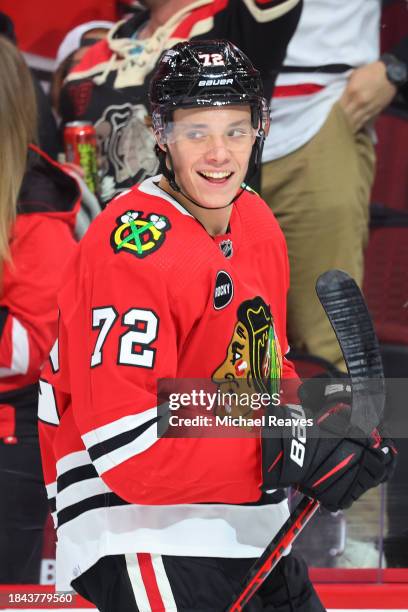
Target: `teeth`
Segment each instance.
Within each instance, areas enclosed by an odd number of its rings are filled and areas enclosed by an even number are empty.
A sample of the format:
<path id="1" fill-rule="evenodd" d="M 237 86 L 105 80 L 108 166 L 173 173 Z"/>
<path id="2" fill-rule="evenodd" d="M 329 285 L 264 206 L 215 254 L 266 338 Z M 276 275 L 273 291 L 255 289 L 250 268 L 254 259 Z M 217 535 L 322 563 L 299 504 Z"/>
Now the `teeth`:
<path id="1" fill-rule="evenodd" d="M 221 179 L 229 177 L 232 173 L 233 172 L 225 172 L 227 171 L 221 172 L 211 172 L 203 171 L 199 173 L 208 178 L 217 179 Z"/>

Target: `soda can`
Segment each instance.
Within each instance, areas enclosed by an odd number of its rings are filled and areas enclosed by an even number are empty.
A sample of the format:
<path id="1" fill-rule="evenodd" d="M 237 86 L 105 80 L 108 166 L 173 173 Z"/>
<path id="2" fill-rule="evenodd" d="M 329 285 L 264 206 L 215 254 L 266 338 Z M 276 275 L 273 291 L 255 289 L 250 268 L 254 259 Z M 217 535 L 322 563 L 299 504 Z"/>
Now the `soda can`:
<path id="1" fill-rule="evenodd" d="M 80 166 L 84 172 L 84 179 L 91 192 L 98 193 L 98 179 L 97 156 L 96 133 L 95 129 L 92 123 L 84 121 L 67 122 L 64 127 L 64 145 L 66 161 Z"/>

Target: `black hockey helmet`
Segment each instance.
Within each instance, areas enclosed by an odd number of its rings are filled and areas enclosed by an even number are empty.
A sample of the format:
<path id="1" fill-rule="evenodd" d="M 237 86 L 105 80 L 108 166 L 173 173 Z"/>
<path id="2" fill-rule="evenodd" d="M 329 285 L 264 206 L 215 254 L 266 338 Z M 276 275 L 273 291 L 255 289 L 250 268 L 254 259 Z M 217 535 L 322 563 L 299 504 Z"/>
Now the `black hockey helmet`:
<path id="1" fill-rule="evenodd" d="M 265 130 L 269 116 L 267 103 L 263 95 L 263 87 L 259 72 L 241 50 L 227 40 L 214 40 L 204 41 L 199 40 L 179 43 L 162 55 L 150 85 L 150 101 L 152 109 L 154 126 L 160 129 L 160 124 L 163 119 L 169 118 L 175 109 L 182 108 L 235 105 L 240 104 L 250 105 L 252 111 L 254 129 L 258 127 L 261 120 L 261 127 Z"/>
<path id="2" fill-rule="evenodd" d="M 259 72 L 241 50 L 227 40 L 193 40 L 177 44 L 162 55 L 150 84 L 149 96 L 151 105 L 153 128 L 156 134 L 163 133 L 167 124 L 171 121 L 174 110 L 184 108 L 236 105 L 249 105 L 251 109 L 253 128 L 259 130 L 256 147 L 261 149 L 266 132 L 269 128 L 269 106 L 263 95 L 263 87 Z"/>

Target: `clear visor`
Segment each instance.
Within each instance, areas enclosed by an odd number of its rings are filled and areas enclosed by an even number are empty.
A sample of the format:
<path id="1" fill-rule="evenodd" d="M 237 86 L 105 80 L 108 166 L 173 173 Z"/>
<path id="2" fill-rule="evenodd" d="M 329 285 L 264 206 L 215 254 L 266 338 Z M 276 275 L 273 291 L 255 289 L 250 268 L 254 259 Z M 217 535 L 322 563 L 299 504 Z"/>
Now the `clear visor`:
<path id="1" fill-rule="evenodd" d="M 212 125 L 181 121 L 170 122 L 156 130 L 156 135 L 161 145 L 172 145 L 176 144 L 186 149 L 197 151 L 205 151 L 212 148 L 220 147 L 224 147 L 232 151 L 246 151 L 252 147 L 258 134 L 258 130 L 253 128 L 251 124 L 250 118 L 247 120 L 239 121 L 226 125 Z"/>

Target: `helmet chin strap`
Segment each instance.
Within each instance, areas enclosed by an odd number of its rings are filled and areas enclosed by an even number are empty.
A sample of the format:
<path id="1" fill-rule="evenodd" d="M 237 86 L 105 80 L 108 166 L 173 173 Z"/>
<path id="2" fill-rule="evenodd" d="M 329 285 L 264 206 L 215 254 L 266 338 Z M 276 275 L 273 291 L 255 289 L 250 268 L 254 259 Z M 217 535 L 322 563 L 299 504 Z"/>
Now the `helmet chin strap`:
<path id="1" fill-rule="evenodd" d="M 202 209 L 209 210 L 219 210 L 227 208 L 233 204 L 242 194 L 246 188 L 246 183 L 244 183 L 240 190 L 228 204 L 217 207 L 209 207 L 199 203 L 183 190 L 181 188 L 176 181 L 173 160 L 169 148 L 165 144 L 166 152 L 157 145 L 156 144 L 156 152 L 159 158 L 160 166 L 160 170 L 167 180 L 170 186 L 175 192 L 179 193 L 193 204 Z M 170 168 L 167 166 L 166 157 L 168 157 Z"/>

